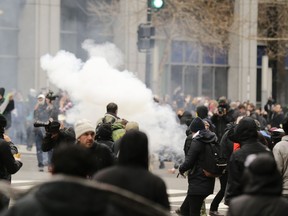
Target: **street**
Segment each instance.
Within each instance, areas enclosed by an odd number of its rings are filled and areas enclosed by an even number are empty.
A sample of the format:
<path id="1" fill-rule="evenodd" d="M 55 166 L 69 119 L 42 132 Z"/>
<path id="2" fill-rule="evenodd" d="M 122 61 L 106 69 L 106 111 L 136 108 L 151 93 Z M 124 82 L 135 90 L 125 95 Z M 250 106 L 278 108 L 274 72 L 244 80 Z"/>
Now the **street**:
<path id="1" fill-rule="evenodd" d="M 12 176 L 12 186 L 18 189 L 27 189 L 34 185 L 45 181 L 51 177 L 51 174 L 47 170 L 46 166 L 44 172 L 40 172 L 38 171 L 35 147 L 32 148 L 32 151 L 27 151 L 25 145 L 19 145 L 18 149 L 21 154 L 21 159 L 23 163 L 23 166 L 20 171 Z M 187 179 L 180 177 L 177 178 L 177 173 L 174 174 L 168 173 L 168 169 L 173 167 L 173 162 L 165 162 L 165 169 L 159 169 L 158 167 L 159 165 L 157 161 L 155 161 L 152 167 L 152 172 L 161 177 L 165 181 L 168 191 L 171 208 L 172 215 L 177 215 L 174 213 L 175 209 L 179 208 L 184 199 L 186 195 L 187 187 Z M 219 183 L 217 179 L 215 186 L 214 194 L 207 197 L 205 201 L 207 213 L 209 211 L 210 203 L 212 202 L 213 198 L 219 189 Z M 219 208 L 219 212 L 226 214 L 227 210 L 227 206 L 221 202 Z"/>

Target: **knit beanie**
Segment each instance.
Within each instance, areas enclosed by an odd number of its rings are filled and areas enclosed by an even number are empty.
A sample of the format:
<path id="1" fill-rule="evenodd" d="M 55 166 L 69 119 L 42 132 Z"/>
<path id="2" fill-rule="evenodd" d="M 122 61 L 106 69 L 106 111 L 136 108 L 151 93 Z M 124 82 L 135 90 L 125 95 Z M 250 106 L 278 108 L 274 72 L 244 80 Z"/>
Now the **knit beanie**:
<path id="1" fill-rule="evenodd" d="M 90 121 L 86 119 L 82 119 L 75 123 L 74 127 L 76 138 L 77 139 L 83 134 L 87 132 L 95 132 L 95 126 Z"/>
<path id="2" fill-rule="evenodd" d="M 254 119 L 250 117 L 244 117 L 244 118 L 240 120 L 238 125 L 237 125 L 235 129 L 235 133 L 237 141 L 237 142 L 242 143 L 240 142 L 244 141 L 251 139 L 254 139 L 258 137 L 258 132 L 257 125 Z"/>
<path id="3" fill-rule="evenodd" d="M 200 130 L 204 130 L 205 129 L 205 125 L 201 118 L 197 117 L 195 118 L 194 118 L 189 127 L 191 132 L 196 132 Z"/>
<path id="4" fill-rule="evenodd" d="M 107 140 L 112 139 L 112 127 L 111 123 L 104 123 L 100 124 L 97 130 L 97 134 L 100 138 L 105 140 L 107 139 L 109 139 Z"/>

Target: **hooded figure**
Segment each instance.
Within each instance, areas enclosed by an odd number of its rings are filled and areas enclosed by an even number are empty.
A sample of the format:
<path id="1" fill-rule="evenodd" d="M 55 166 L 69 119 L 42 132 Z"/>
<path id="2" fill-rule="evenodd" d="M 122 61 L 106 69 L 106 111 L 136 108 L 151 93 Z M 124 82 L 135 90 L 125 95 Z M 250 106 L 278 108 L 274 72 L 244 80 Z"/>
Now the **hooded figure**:
<path id="1" fill-rule="evenodd" d="M 245 165 L 245 170 L 243 175 L 244 193 L 240 196 L 231 200 L 229 208 L 228 216 L 243 216 L 245 215 L 254 216 L 262 215 L 260 216 L 268 216 L 272 215 L 283 216 L 287 214 L 288 208 L 288 201 L 282 195 L 282 178 L 277 168 L 276 163 L 271 153 L 261 153 L 257 155 L 252 154 L 248 156 Z"/>
<path id="2" fill-rule="evenodd" d="M 231 156 L 228 168 L 228 173 L 229 173 L 225 199 L 225 201 L 228 205 L 231 198 L 241 195 L 243 192 L 243 185 L 241 184 L 241 180 L 244 170 L 244 163 L 248 155 L 252 154 L 256 154 L 269 151 L 267 147 L 260 143 L 258 139 L 258 128 L 256 123 L 254 119 L 250 117 L 245 117 L 240 120 L 239 124 L 235 127 L 233 136 L 229 137 L 235 142 L 240 143 L 240 149 L 234 152 Z"/>
<path id="3" fill-rule="evenodd" d="M 189 204 L 189 208 L 186 208 L 186 204 L 182 205 L 180 208 L 181 214 L 186 215 L 199 215 L 202 204 L 204 200 L 208 195 L 213 194 L 214 188 L 215 178 L 208 177 L 204 175 L 203 169 L 200 165 L 201 161 L 201 157 L 204 153 L 206 144 L 217 142 L 217 137 L 215 133 L 209 130 L 205 129 L 205 125 L 201 118 L 197 117 L 192 121 L 189 127 L 191 134 L 186 139 L 184 148 L 185 156 L 185 160 L 179 168 L 179 173 L 183 175 L 187 172 L 188 178 L 188 190 L 187 195 L 183 203 L 190 203 Z M 190 139 L 191 142 L 187 141 Z M 192 135 L 192 141 L 191 139 Z"/>
<path id="4" fill-rule="evenodd" d="M 98 181 L 114 185 L 139 195 L 154 202 L 159 204 L 166 209 L 170 209 L 170 206 L 166 190 L 166 186 L 163 180 L 159 177 L 149 172 L 148 167 L 148 160 L 149 156 L 148 152 L 148 139 L 146 134 L 140 131 L 135 130 L 127 131 L 120 141 L 119 163 L 115 166 L 102 170 L 96 173 L 94 179 Z"/>

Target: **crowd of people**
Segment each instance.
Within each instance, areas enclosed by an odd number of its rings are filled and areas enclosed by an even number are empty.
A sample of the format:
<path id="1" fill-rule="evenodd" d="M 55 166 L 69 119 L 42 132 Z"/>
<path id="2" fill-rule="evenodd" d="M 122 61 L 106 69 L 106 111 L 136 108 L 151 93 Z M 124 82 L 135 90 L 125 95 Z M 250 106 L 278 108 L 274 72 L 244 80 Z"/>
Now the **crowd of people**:
<path id="1" fill-rule="evenodd" d="M 141 126 L 136 122 L 130 122 L 118 116 L 118 105 L 113 102 L 107 104 L 105 113 L 95 126 L 89 119 L 80 119 L 72 125 L 65 122 L 65 113 L 74 106 L 66 91 L 55 94 L 51 91 L 43 91 L 38 94 L 31 89 L 28 100 L 24 100 L 20 93 L 5 94 L 5 88 L 0 88 L 0 156 L 0 178 L 11 183 L 11 175 L 21 169 L 22 163 L 19 157 L 16 144 L 27 144 L 27 151 L 35 145 L 39 171 L 43 173 L 45 165 L 54 176 L 62 175 L 72 177 L 66 181 L 61 177 L 54 181 L 45 183 L 21 198 L 8 210 L 9 200 L 6 196 L 0 196 L 2 215 L 61 215 L 69 207 L 69 215 L 89 215 L 101 212 L 105 215 L 113 214 L 118 209 L 120 215 L 130 215 L 120 202 L 111 201 L 108 191 L 116 194 L 123 199 L 131 198 L 130 193 L 135 194 L 137 204 L 151 209 L 137 214 L 144 215 L 153 210 L 154 215 L 168 215 L 170 208 L 166 186 L 163 179 L 151 173 L 149 161 L 148 136 L 141 130 Z M 184 158 L 176 157 L 173 173 L 178 169 L 180 175 L 187 177 L 188 183 L 187 195 L 180 208 L 176 210 L 177 214 L 185 216 L 206 215 L 205 198 L 214 192 L 215 177 L 208 176 L 203 167 L 203 159 L 205 155 L 205 146 L 211 143 L 218 143 L 221 147 L 221 156 L 228 162 L 224 173 L 217 177 L 220 181 L 220 189 L 212 202 L 208 213 L 212 216 L 220 216 L 224 214 L 218 211 L 219 204 L 224 199 L 225 204 L 229 206 L 228 215 L 235 216 L 249 212 L 249 215 L 285 215 L 285 211 L 288 207 L 288 170 L 287 166 L 288 152 L 286 147 L 288 140 L 288 119 L 281 106 L 270 98 L 262 111 L 250 102 L 232 102 L 223 97 L 216 100 L 209 100 L 204 98 L 174 97 L 171 106 L 175 111 L 175 117 L 179 124 L 188 126 L 186 132 L 187 137 L 183 145 Z M 93 203 L 100 199 L 99 194 L 103 193 L 107 191 L 104 200 L 114 203 L 107 206 L 107 202 L 97 209 Z M 160 168 L 164 168 L 165 159 L 159 152 Z M 62 194 L 58 192 L 59 188 L 66 188 L 67 193 Z M 73 204 L 79 202 L 83 204 L 83 208 Z M 266 204 L 265 208 L 259 208 L 259 203 Z M 87 186 L 95 188 L 88 193 Z M 102 183 L 113 187 L 101 187 Z M 155 97 L 155 102 L 164 103 Z M 84 198 L 79 201 L 82 193 Z M 73 197 L 72 192 L 78 196 Z M 138 210 L 134 209 L 133 214 Z M 244 204 L 249 201 L 249 205 Z"/>

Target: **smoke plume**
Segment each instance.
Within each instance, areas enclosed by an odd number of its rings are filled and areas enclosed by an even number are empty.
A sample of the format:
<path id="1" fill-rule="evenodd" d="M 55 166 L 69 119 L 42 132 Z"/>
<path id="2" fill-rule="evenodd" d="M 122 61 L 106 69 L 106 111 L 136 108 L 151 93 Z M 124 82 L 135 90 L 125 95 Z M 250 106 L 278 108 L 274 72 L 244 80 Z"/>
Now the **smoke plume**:
<path id="1" fill-rule="evenodd" d="M 87 50 L 89 57 L 85 63 L 76 58 L 74 54 L 64 51 L 60 51 L 54 56 L 46 55 L 41 58 L 41 66 L 47 73 L 49 80 L 60 89 L 67 91 L 72 99 L 74 106 L 67 115 L 67 121 L 72 123 L 79 119 L 84 118 L 91 120 L 96 125 L 97 120 L 105 115 L 106 109 L 106 105 L 110 102 L 114 102 L 118 104 L 118 116 L 129 121 L 134 121 L 138 122 L 140 129 L 148 135 L 151 151 L 159 151 L 163 146 L 167 146 L 171 150 L 181 156 L 185 137 L 185 129 L 176 122 L 176 116 L 173 110 L 167 105 L 161 105 L 153 101 L 153 94 L 151 90 L 131 72 L 126 70 L 122 71 L 116 70 L 123 64 L 122 55 L 119 49 L 113 44 L 108 43 L 100 45 L 96 45 L 92 41 L 88 40 L 83 43 L 83 48 Z"/>

